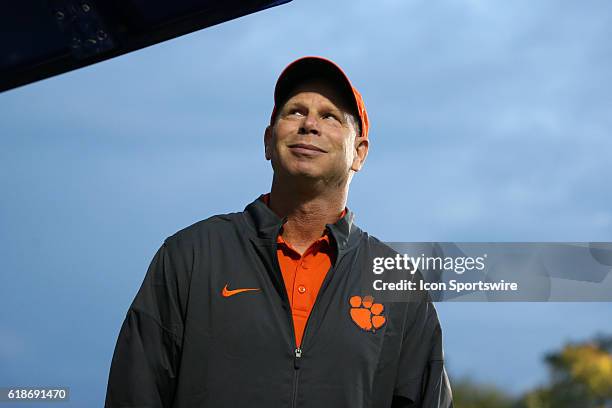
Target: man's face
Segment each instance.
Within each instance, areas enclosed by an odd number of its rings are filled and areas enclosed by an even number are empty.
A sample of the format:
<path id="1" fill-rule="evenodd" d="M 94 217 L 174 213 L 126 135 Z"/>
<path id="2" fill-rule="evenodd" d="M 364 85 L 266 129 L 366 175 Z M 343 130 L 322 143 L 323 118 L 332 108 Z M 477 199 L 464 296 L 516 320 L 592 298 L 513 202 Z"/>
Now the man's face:
<path id="1" fill-rule="evenodd" d="M 271 160 L 275 174 L 299 178 L 315 179 L 340 185 L 349 180 L 350 173 L 360 169 L 367 155 L 368 145 L 367 139 L 357 135 L 356 118 L 349 114 L 349 106 L 334 87 L 326 82 L 317 80 L 304 83 L 298 86 L 279 110 L 275 124 L 267 128 L 265 133 L 266 159 Z"/>

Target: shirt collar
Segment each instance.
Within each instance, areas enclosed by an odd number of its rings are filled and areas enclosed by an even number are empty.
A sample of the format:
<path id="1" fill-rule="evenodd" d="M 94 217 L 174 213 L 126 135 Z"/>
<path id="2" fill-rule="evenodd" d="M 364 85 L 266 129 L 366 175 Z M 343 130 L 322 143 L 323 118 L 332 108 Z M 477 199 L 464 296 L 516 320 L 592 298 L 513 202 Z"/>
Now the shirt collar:
<path id="1" fill-rule="evenodd" d="M 274 241 L 275 243 L 283 224 L 286 222 L 286 218 L 281 218 L 268 207 L 265 201 L 265 195 L 261 195 L 254 201 L 245 208 L 245 212 L 259 237 Z M 345 208 L 341 217 L 338 221 L 332 224 L 326 224 L 326 231 L 330 232 L 340 251 L 344 249 L 349 245 L 349 238 L 357 228 L 353 224 L 354 215 L 350 209 Z"/>

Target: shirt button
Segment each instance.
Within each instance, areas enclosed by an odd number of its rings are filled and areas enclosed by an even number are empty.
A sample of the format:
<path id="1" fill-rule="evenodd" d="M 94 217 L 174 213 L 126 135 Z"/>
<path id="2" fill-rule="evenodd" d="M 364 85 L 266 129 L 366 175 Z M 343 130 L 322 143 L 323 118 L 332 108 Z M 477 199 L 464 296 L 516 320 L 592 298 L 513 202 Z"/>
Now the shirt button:
<path id="1" fill-rule="evenodd" d="M 298 288 L 298 292 L 301 294 L 302 294 L 306 292 L 306 287 L 302 285 L 301 284 Z"/>

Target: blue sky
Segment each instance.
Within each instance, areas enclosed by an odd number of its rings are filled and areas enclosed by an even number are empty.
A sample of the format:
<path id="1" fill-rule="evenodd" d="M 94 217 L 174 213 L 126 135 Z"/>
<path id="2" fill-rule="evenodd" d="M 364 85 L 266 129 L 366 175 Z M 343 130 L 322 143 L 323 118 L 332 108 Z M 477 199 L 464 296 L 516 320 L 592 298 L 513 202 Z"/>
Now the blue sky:
<path id="1" fill-rule="evenodd" d="M 363 95 L 372 121 L 370 154 L 364 170 L 353 179 L 349 203 L 360 226 L 384 241 L 612 241 L 611 134 L 612 128 L 612 7 L 608 2 L 443 0 L 438 2 L 399 0 L 327 2 L 295 0 L 289 4 L 254 14 L 90 67 L 0 94 L 0 242 L 4 261 L 0 297 L 4 311 L 0 317 L 0 385 L 70 385 L 74 406 L 102 406 L 111 356 L 121 322 L 154 253 L 166 236 L 212 214 L 239 210 L 270 186 L 271 170 L 263 155 L 262 134 L 270 116 L 274 81 L 285 65 L 301 55 L 323 55 L 339 62 Z M 493 383 L 517 393 L 547 378 L 541 356 L 569 340 L 579 340 L 600 332 L 612 333 L 609 321 L 612 305 L 600 303 L 534 304 L 438 303 L 450 373 Z"/>

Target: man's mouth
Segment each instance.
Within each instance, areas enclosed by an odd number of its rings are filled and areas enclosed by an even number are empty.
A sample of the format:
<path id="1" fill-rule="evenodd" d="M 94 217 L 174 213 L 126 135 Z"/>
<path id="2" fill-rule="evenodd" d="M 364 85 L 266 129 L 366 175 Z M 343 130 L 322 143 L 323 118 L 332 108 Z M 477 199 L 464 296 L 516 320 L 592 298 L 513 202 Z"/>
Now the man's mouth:
<path id="1" fill-rule="evenodd" d="M 292 144 L 288 146 L 291 149 L 298 152 L 304 152 L 306 153 L 311 152 L 315 152 L 326 153 L 326 151 L 316 146 L 310 144 L 300 143 L 295 143 L 297 144 Z"/>

